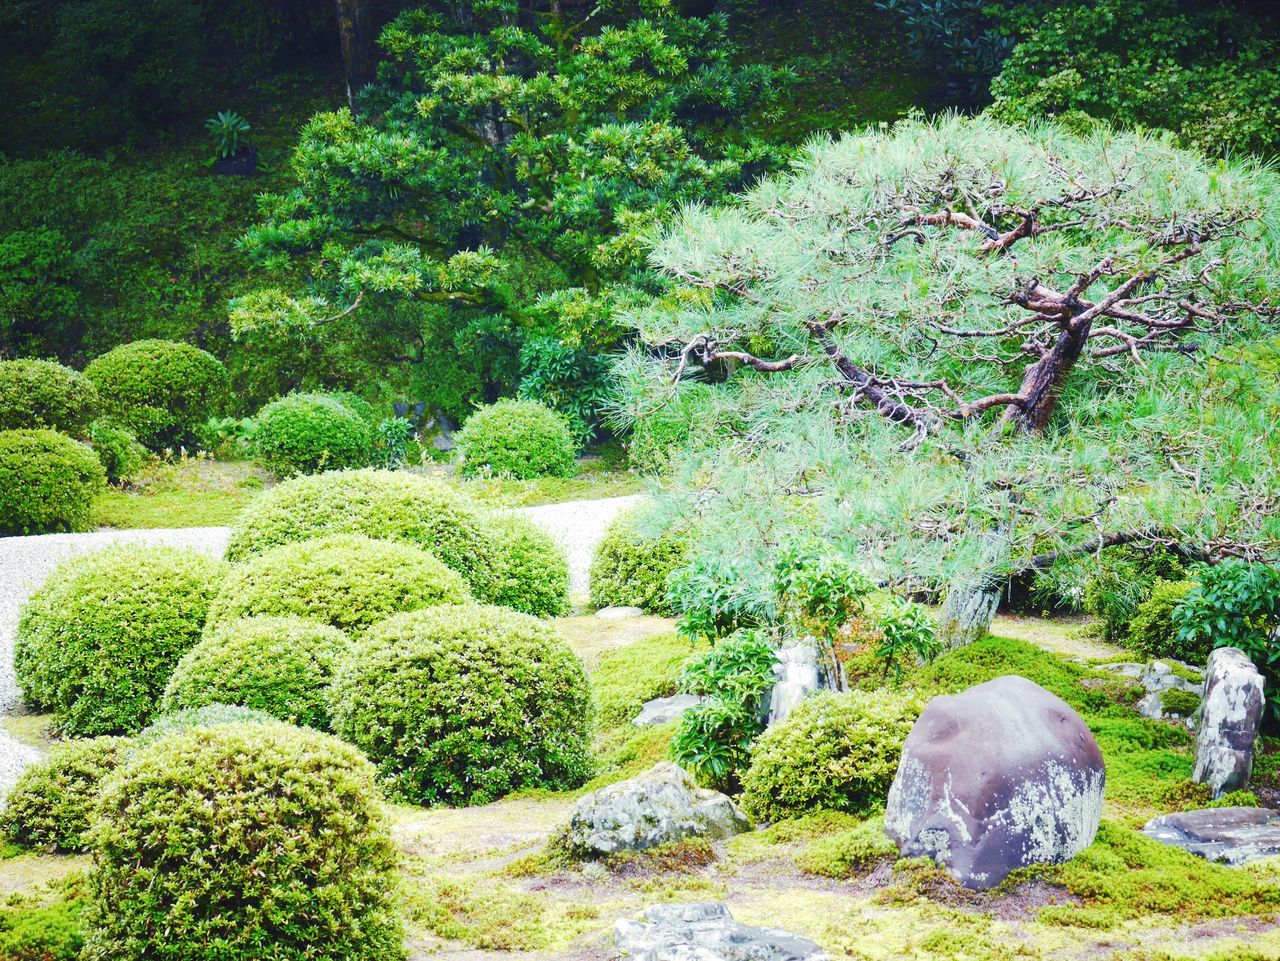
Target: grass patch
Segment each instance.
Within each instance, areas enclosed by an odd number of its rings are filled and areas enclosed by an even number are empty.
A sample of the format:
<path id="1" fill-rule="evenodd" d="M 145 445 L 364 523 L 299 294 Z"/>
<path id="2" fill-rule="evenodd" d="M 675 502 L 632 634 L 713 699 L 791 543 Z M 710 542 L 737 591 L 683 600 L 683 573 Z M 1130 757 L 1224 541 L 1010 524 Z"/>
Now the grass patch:
<path id="1" fill-rule="evenodd" d="M 405 892 L 404 903 L 405 913 L 411 923 L 441 939 L 459 942 L 476 949 L 498 951 L 535 951 L 565 945 L 585 931 L 597 925 L 601 914 L 598 905 L 565 902 L 512 889 L 485 879 L 432 877 L 414 881 L 414 890 Z"/>
<path id="2" fill-rule="evenodd" d="M 622 648 L 602 654 L 591 678 L 599 726 L 606 729 L 629 723 L 639 712 L 644 703 L 655 698 L 670 696 L 677 692 L 679 672 L 684 663 L 707 646 L 694 644 L 672 632 L 638 641 Z"/>
<path id="3" fill-rule="evenodd" d="M 868 819 L 849 830 L 840 831 L 814 841 L 805 847 L 796 858 L 796 865 L 808 873 L 830 878 L 845 879 L 866 873 L 880 863 L 898 858 L 897 846 L 885 835 L 884 820 L 881 816 Z"/>
<path id="4" fill-rule="evenodd" d="M 126 488 L 109 490 L 100 496 L 95 504 L 95 517 L 100 526 L 122 529 L 175 528 L 230 525 L 253 498 L 272 482 L 266 474 L 248 462 L 223 462 L 204 457 L 183 457 L 172 461 L 154 460 Z"/>

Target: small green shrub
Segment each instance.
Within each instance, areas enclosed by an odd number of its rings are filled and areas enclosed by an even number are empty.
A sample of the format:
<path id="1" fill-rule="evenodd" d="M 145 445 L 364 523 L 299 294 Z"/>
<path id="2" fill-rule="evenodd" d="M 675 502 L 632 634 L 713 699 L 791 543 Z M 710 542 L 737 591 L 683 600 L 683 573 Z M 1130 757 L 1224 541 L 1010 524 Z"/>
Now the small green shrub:
<path id="1" fill-rule="evenodd" d="M 280 477 L 364 467 L 368 466 L 373 450 L 373 428 L 361 415 L 339 400 L 325 394 L 292 394 L 274 401 L 262 408 L 256 416 L 257 427 L 254 441 L 257 458 L 269 471 Z"/>
<path id="2" fill-rule="evenodd" d="M 349 534 L 342 534 L 277 547 L 232 568 L 208 615 L 211 630 L 236 619 L 257 616 L 294 616 L 311 619 L 354 635 L 393 614 L 441 604 L 460 603 L 472 599 L 463 579 L 426 551 L 410 545 Z"/>
<path id="3" fill-rule="evenodd" d="M 94 527 L 93 503 L 96 496 L 105 486 L 106 476 L 101 463 L 92 450 L 67 436 L 48 429 L 0 431 L 0 535 L 35 534 L 53 531 L 85 531 Z"/>
<path id="4" fill-rule="evenodd" d="M 512 514 L 489 514 L 484 521 L 484 531 L 490 555 L 494 560 L 491 586 L 486 584 L 485 601 L 525 613 L 545 617 L 559 616 L 567 613 L 569 606 L 569 569 L 567 556 L 552 537 L 527 518 Z"/>
<path id="5" fill-rule="evenodd" d="M 352 747 L 323 734 L 277 722 L 194 728 L 167 736 L 135 752 L 103 786 L 92 836 L 96 864 L 89 878 L 86 955 L 91 958 L 244 959 L 268 957 L 288 961 L 388 961 L 405 957 L 400 923 L 390 898 L 395 886 L 396 855 L 371 765 Z"/>
<path id="6" fill-rule="evenodd" d="M 69 561 L 56 569 L 22 609 L 15 644 L 15 671 L 27 702 L 53 712 L 57 727 L 68 736 L 137 732 L 151 718 L 175 663 L 197 642 L 226 567 L 221 562 L 195 552 L 165 547 L 115 545 L 95 554 Z"/>
<path id="7" fill-rule="evenodd" d="M 382 419 L 371 404 L 358 395 L 349 391 L 330 391 L 316 392 L 317 394 L 334 399 L 351 410 L 372 426 L 376 426 Z"/>
<path id="8" fill-rule="evenodd" d="M 53 748 L 47 757 L 25 770 L 7 797 L 0 823 L 6 838 L 23 845 L 61 852 L 76 852 L 85 849 L 91 811 L 102 779 L 118 766 L 130 741 L 113 736 L 62 742 Z"/>
<path id="9" fill-rule="evenodd" d="M 537 619 L 494 606 L 459 605 L 438 607 L 393 617 L 372 628 L 341 661 L 330 691 L 334 731 L 362 749 L 376 764 L 385 787 L 394 798 L 408 803 L 461 805 L 486 803 L 523 788 L 568 789 L 582 784 L 589 772 L 590 697 L 581 661 L 556 631 Z"/>
<path id="10" fill-rule="evenodd" d="M 160 709 L 167 712 L 216 704 L 238 705 L 265 712 L 279 719 L 322 730 L 328 729 L 327 689 L 337 660 L 349 644 L 348 638 L 332 626 L 296 617 L 253 617 L 232 621 L 210 631 L 180 659 L 167 685 Z"/>
<path id="11" fill-rule="evenodd" d="M 1157 579 L 1147 600 L 1140 604 L 1135 615 L 1129 623 L 1127 645 L 1145 659 L 1172 658 L 1194 664 L 1206 663 L 1210 646 L 1198 640 L 1186 646 L 1179 642 L 1177 627 L 1174 622 L 1174 612 L 1196 585 L 1191 580 L 1170 581 Z"/>
<path id="12" fill-rule="evenodd" d="M 645 536 L 637 529 L 635 513 L 628 512 L 615 519 L 597 548 L 590 569 L 591 604 L 597 608 L 611 606 L 635 606 L 653 614 L 670 615 L 675 613 L 667 598 L 667 581 L 670 574 L 684 566 L 689 560 L 690 548 L 689 537 L 681 530 L 671 530 L 654 537 Z"/>
<path id="13" fill-rule="evenodd" d="M 886 836 L 883 817 L 873 817 L 850 829 L 820 838 L 807 845 L 796 857 L 796 865 L 808 873 L 830 878 L 847 879 L 863 874 L 878 863 L 898 857 L 897 846 Z"/>
<path id="14" fill-rule="evenodd" d="M 1104 638 L 1109 641 L 1124 641 L 1128 626 L 1142 603 L 1148 599 L 1157 581 L 1182 579 L 1185 568 L 1180 558 L 1162 549 L 1144 550 L 1124 547 L 1103 552 L 1096 572 L 1085 584 L 1083 595 L 1085 609 L 1101 619 Z"/>
<path id="15" fill-rule="evenodd" d="M 841 693 L 821 692 L 802 701 L 787 719 L 763 732 L 752 750 L 750 765 L 742 776 L 744 808 L 753 819 L 773 821 L 823 809 L 865 814 L 882 804 L 898 766 L 903 744 L 923 705 L 916 696 L 888 690 L 872 691 L 857 690 Z"/>
<path id="16" fill-rule="evenodd" d="M 563 416 L 537 401 L 504 400 L 478 410 L 469 417 L 457 436 L 457 447 L 463 458 L 463 471 L 469 475 L 481 475 L 527 479 L 545 476 L 571 477 L 576 471 L 576 445 L 568 422 Z"/>
<path id="17" fill-rule="evenodd" d="M 132 739 L 132 749 L 137 749 L 169 735 L 199 727 L 215 727 L 227 724 L 275 723 L 278 719 L 264 712 L 241 706 L 215 703 L 200 707 L 184 709 L 158 716 Z"/>
<path id="18" fill-rule="evenodd" d="M 8 961 L 79 961 L 84 943 L 83 922 L 84 903 L 78 899 L 31 907 L 23 906 L 0 908 L 0 957 Z"/>
<path id="19" fill-rule="evenodd" d="M 229 394 L 229 378 L 223 365 L 210 354 L 191 345 L 161 340 L 141 340 L 117 347 L 90 363 L 84 373 L 98 389 L 104 411 L 115 421 L 133 432 L 143 444 L 152 450 L 195 445 L 200 427 L 222 406 Z"/>
<path id="20" fill-rule="evenodd" d="M 118 485 L 134 477 L 145 463 L 147 452 L 131 431 L 101 419 L 93 422 L 89 429 L 89 438 L 93 450 L 97 455 L 105 471 L 109 484 Z"/>
<path id="21" fill-rule="evenodd" d="M 699 649 L 688 640 L 673 633 L 641 640 L 603 654 L 591 678 L 599 722 L 605 728 L 629 723 L 648 700 L 674 695 L 678 691 L 681 669 Z"/>
<path id="22" fill-rule="evenodd" d="M 96 387 L 85 375 L 52 361 L 24 360 L 0 361 L 0 431 L 45 428 L 80 437 L 97 412 L 99 401 Z"/>

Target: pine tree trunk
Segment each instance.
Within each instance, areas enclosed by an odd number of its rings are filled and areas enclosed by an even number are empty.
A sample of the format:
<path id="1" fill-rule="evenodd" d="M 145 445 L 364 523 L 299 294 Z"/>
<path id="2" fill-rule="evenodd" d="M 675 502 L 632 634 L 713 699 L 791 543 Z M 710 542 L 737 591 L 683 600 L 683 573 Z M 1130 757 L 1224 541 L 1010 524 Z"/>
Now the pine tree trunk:
<path id="1" fill-rule="evenodd" d="M 375 74 L 373 48 L 374 39 L 367 0 L 336 0 L 338 23 L 345 74 L 347 98 L 352 112 L 356 111 L 355 96 L 365 85 L 373 80 Z"/>
<path id="2" fill-rule="evenodd" d="M 946 596 L 938 620 L 938 635 L 948 649 L 962 647 L 986 637 L 997 610 L 1001 595 L 1000 583 L 984 577 L 977 576 L 952 584 Z"/>

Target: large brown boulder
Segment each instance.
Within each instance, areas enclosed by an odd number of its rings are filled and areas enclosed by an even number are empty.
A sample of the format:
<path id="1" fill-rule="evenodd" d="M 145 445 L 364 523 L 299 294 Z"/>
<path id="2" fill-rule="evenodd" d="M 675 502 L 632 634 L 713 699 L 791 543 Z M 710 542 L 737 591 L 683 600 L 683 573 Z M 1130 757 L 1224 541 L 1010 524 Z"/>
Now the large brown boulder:
<path id="1" fill-rule="evenodd" d="M 1062 700 L 1026 678 L 1010 675 L 981 684 L 954 696 L 939 696 L 930 701 L 909 734 L 888 799 L 885 828 L 904 856 L 930 857 L 948 869 L 965 887 L 984 889 L 1000 883 L 1011 871 L 1034 864 L 1063 862 L 1087 848 L 1095 837 L 1101 814 L 1105 778 L 1104 763 L 1096 741 L 1079 715 Z"/>

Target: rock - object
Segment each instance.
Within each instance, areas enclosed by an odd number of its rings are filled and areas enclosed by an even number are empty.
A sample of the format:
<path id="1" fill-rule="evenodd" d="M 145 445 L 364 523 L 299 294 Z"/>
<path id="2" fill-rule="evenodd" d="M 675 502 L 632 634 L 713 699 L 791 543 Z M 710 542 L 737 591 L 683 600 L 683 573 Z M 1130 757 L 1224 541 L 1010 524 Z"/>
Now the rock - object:
<path id="1" fill-rule="evenodd" d="M 1104 763 L 1096 742 L 1081 717 L 1065 702 L 1026 678 L 1008 674 L 954 695 L 931 699 L 909 734 L 887 802 L 886 831 L 904 856 L 933 858 L 966 887 L 984 889 L 1000 883 L 1012 870 L 1040 863 L 1058 863 L 1077 855 L 1092 843 L 1100 822 L 1105 779 Z"/>
<path id="2" fill-rule="evenodd" d="M 1199 697 L 1203 688 L 1204 678 L 1202 673 L 1181 663 L 1164 660 L 1154 660 L 1145 666 L 1138 679 L 1147 693 L 1136 703 L 1136 710 L 1144 717 L 1155 720 L 1183 720 L 1187 715 L 1170 709 L 1165 694 L 1171 691 L 1185 692 Z"/>
<path id="3" fill-rule="evenodd" d="M 715 901 L 686 904 L 665 904 L 649 908 L 640 921 L 621 919 L 615 923 L 614 934 L 616 947 L 638 961 L 825 961 L 827 955 L 816 943 L 776 929 L 747 926 L 734 920 L 724 904 Z"/>
<path id="4" fill-rule="evenodd" d="M 800 702 L 807 696 L 817 691 L 821 685 L 816 650 L 812 644 L 796 643 L 778 650 L 775 669 L 778 679 L 772 690 L 768 709 L 767 724 L 772 725 L 786 719 Z"/>
<path id="5" fill-rule="evenodd" d="M 598 857 L 625 851 L 643 850 L 688 837 L 725 838 L 751 829 L 751 823 L 730 798 L 718 792 L 699 788 L 685 770 L 670 762 L 662 762 L 637 777 L 611 785 L 583 796 L 577 803 L 563 834 L 563 844 L 573 854 L 580 857 Z"/>
<path id="6" fill-rule="evenodd" d="M 623 620 L 636 618 L 644 616 L 645 611 L 641 608 L 632 606 L 610 606 L 599 609 L 595 615 L 598 619 L 609 620 Z"/>
<path id="7" fill-rule="evenodd" d="M 1212 861 L 1236 866 L 1258 858 L 1280 855 L 1280 812 L 1272 809 L 1251 807 L 1225 807 L 1182 812 L 1160 816 L 1148 822 L 1143 829 L 1144 834 L 1160 842 L 1176 846 Z"/>
<path id="8" fill-rule="evenodd" d="M 702 703 L 703 697 L 687 694 L 679 694 L 668 697 L 658 698 L 646 702 L 642 707 L 640 714 L 635 717 L 632 722 L 637 727 L 657 726 L 682 717 L 685 712 Z"/>
<path id="9" fill-rule="evenodd" d="M 1247 655 L 1237 648 L 1221 647 L 1211 653 L 1206 671 L 1193 779 L 1208 786 L 1216 799 L 1229 792 L 1246 788 L 1252 767 L 1254 745 L 1264 709 L 1264 680 Z"/>

